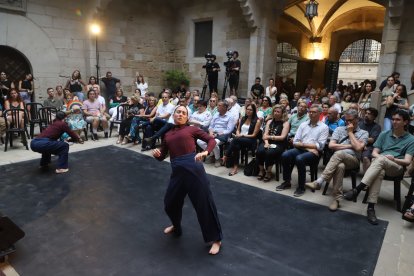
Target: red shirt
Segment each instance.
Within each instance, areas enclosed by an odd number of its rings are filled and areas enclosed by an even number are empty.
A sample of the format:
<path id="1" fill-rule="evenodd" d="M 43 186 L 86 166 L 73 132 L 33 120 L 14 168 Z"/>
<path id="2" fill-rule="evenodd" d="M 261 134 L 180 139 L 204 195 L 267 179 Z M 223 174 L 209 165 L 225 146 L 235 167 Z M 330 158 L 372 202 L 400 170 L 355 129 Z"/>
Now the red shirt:
<path id="1" fill-rule="evenodd" d="M 214 148 L 216 144 L 215 139 L 209 135 L 209 134 L 197 127 L 191 126 L 176 126 L 165 134 L 161 149 L 161 156 L 156 159 L 161 160 L 165 159 L 169 151 L 170 157 L 172 159 L 176 157 L 195 152 L 196 146 L 196 140 L 200 139 L 208 143 L 206 150 L 210 153 Z"/>
<path id="2" fill-rule="evenodd" d="M 58 140 L 64 132 L 68 133 L 74 140 L 78 140 L 79 136 L 70 129 L 66 122 L 60 120 L 56 120 L 39 134 L 36 138 L 48 138 L 54 140 Z"/>

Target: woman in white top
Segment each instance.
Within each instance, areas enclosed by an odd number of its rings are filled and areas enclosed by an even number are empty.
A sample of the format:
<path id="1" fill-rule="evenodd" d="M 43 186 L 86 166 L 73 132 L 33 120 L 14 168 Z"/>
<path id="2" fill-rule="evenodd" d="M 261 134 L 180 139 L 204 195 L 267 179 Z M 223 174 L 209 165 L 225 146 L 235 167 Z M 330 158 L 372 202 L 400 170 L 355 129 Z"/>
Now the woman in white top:
<path id="1" fill-rule="evenodd" d="M 270 97 L 272 104 L 275 104 L 277 101 L 276 97 L 277 93 L 277 89 L 275 85 L 274 84 L 274 79 L 272 78 L 270 79 L 269 80 L 269 86 L 266 87 L 265 96 L 266 96 Z"/>
<path id="2" fill-rule="evenodd" d="M 255 104 L 251 104 L 246 106 L 246 115 L 239 120 L 237 131 L 235 136 L 231 142 L 223 158 L 223 163 L 225 163 L 229 157 L 232 157 L 233 163 L 233 170 L 227 175 L 232 176 L 238 173 L 239 155 L 240 149 L 255 150 L 257 142 L 257 136 L 259 132 L 261 124 L 261 120 L 257 116 L 257 112 Z"/>
<path id="3" fill-rule="evenodd" d="M 143 75 L 139 74 L 137 74 L 136 81 L 134 82 L 136 86 L 136 88 L 140 89 L 141 93 L 141 94 L 145 94 L 146 93 L 148 89 L 148 85 L 145 81 Z"/>
<path id="4" fill-rule="evenodd" d="M 191 125 L 197 126 L 204 130 L 208 130 L 208 128 L 212 119 L 212 115 L 211 114 L 207 109 L 207 101 L 199 101 L 198 104 L 198 110 L 193 113 L 190 118 L 189 123 Z"/>

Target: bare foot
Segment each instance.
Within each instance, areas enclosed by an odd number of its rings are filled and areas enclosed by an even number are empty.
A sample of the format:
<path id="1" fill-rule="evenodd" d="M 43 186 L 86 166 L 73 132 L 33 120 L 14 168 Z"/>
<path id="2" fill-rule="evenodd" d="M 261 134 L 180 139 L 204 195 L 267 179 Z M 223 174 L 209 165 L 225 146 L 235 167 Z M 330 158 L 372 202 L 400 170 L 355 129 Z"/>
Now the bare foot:
<path id="1" fill-rule="evenodd" d="M 170 226 L 165 228 L 164 230 L 164 234 L 170 234 L 174 232 L 174 226 L 172 225 Z"/>
<path id="2" fill-rule="evenodd" d="M 218 242 L 214 242 L 211 247 L 209 253 L 211 255 L 215 255 L 219 253 L 221 245 L 221 241 L 216 241 Z"/>
<path id="3" fill-rule="evenodd" d="M 168 235 L 169 234 L 171 234 L 175 236 L 176 237 L 180 237 L 182 235 L 182 231 L 181 228 L 176 228 L 172 225 L 164 229 L 164 233 Z"/>
<path id="4" fill-rule="evenodd" d="M 70 170 L 67 168 L 65 169 L 57 169 L 54 171 L 58 174 L 60 174 L 68 172 Z"/>

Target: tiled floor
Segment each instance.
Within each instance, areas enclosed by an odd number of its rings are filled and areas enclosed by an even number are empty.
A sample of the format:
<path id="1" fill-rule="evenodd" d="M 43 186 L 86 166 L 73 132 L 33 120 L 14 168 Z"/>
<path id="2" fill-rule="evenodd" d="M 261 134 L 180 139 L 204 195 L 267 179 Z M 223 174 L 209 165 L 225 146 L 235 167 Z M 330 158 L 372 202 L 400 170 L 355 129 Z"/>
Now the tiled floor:
<path id="1" fill-rule="evenodd" d="M 414 275 L 414 224 L 409 223 L 401 219 L 401 214 L 395 211 L 393 196 L 393 186 L 391 182 L 384 182 L 381 192 L 380 198 L 380 202 L 376 208 L 378 217 L 385 220 L 389 221 L 389 225 L 380 254 L 375 272 L 375 275 L 405 275 L 409 276 Z M 228 169 L 223 167 L 217 168 L 211 165 L 204 165 L 208 173 L 238 181 L 243 184 L 245 184 L 268 190 L 273 192 L 278 183 L 275 180 L 267 183 L 261 182 L 252 177 L 247 177 L 243 175 L 242 171 L 233 176 L 228 176 Z M 18 143 L 13 148 L 4 153 L 4 146 L 0 146 L 0 165 L 10 164 L 27 160 L 35 159 L 39 158 L 39 154 L 25 150 L 22 144 Z M 76 144 L 70 147 L 71 152 L 111 145 L 116 145 L 116 139 L 114 138 L 102 139 L 98 141 L 88 141 L 82 145 Z M 307 191 L 305 195 L 297 200 L 305 200 L 328 206 L 331 200 L 329 195 L 323 197 L 320 190 L 313 193 Z M 362 204 L 362 195 L 357 203 L 347 202 L 342 202 L 341 209 L 364 215 L 366 210 L 366 205 Z M 6 275 L 18 275 L 10 265 L 0 267 Z M 140 153 L 140 146 L 135 146 L 129 144 L 124 147 L 140 154 L 150 154 L 150 152 Z M 345 189 L 351 187 L 350 178 L 346 178 L 344 182 Z M 292 190 L 281 192 L 287 195 L 293 196 L 294 189 L 290 189 Z M 403 195 L 407 194 L 407 189 L 404 185 L 401 190 Z M 294 170 L 293 183 L 296 181 L 296 170 Z"/>

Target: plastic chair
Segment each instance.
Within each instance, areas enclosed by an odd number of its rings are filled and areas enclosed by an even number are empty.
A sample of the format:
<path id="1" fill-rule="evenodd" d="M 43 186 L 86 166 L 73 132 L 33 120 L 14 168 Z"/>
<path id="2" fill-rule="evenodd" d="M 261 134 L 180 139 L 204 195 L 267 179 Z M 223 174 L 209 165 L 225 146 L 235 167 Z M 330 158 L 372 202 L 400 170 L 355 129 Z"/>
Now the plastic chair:
<path id="1" fill-rule="evenodd" d="M 129 105 L 123 104 L 117 106 L 117 114 L 116 118 L 112 121 L 110 123 L 109 130 L 110 128 L 109 137 L 111 137 L 112 133 L 112 129 L 115 124 L 120 125 L 122 121 L 126 118 L 127 113 L 129 109 Z"/>
<path id="2" fill-rule="evenodd" d="M 13 141 L 14 135 L 15 133 L 19 134 L 22 138 L 23 143 L 25 146 L 27 150 L 29 150 L 28 145 L 26 134 L 27 132 L 27 115 L 25 110 L 23 109 L 10 109 L 4 111 L 4 116 L 6 125 L 5 146 L 5 152 L 7 151 L 8 143 L 10 143 L 10 147 L 13 147 Z M 23 125 L 19 125 L 22 119 L 24 120 Z"/>
<path id="3" fill-rule="evenodd" d="M 29 121 L 28 119 L 28 123 L 30 128 L 30 138 L 33 139 L 34 137 L 34 128 L 37 123 L 39 126 L 40 131 L 42 131 L 42 120 L 41 115 L 39 111 L 43 106 L 41 103 L 31 102 L 33 103 L 27 103 L 26 106 L 26 113 L 27 111 L 29 106 L 31 115 Z"/>

